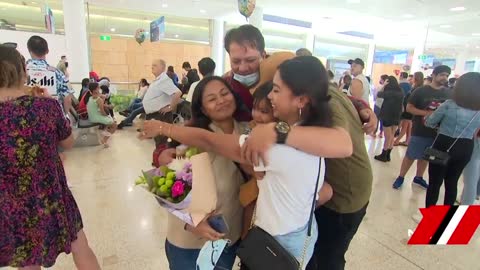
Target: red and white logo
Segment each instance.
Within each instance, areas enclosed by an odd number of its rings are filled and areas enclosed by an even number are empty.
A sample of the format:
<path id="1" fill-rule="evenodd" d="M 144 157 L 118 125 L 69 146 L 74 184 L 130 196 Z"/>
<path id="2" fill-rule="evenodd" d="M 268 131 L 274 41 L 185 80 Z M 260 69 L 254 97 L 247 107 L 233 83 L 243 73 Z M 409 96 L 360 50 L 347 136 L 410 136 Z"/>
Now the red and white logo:
<path id="1" fill-rule="evenodd" d="M 480 224 L 480 206 L 472 206 L 463 205 L 459 206 L 435 206 L 420 209 L 423 216 L 423 218 L 408 242 L 409 245 L 467 245 L 471 239 Z"/>

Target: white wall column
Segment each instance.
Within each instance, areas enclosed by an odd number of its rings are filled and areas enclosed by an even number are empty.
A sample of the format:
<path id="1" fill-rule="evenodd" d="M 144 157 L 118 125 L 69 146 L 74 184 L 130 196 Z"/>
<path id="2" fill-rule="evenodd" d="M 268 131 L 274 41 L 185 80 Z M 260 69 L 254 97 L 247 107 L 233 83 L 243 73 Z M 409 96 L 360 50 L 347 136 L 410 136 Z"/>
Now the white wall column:
<path id="1" fill-rule="evenodd" d="M 474 71 L 475 72 L 480 72 L 480 58 L 476 58 L 475 60 Z"/>
<path id="2" fill-rule="evenodd" d="M 248 21 L 248 23 L 256 27 L 261 31 L 263 30 L 263 8 L 257 5 L 252 14 L 249 18 Z"/>
<path id="3" fill-rule="evenodd" d="M 465 66 L 466 62 L 468 59 L 468 53 L 467 51 L 463 51 L 457 55 L 456 58 L 456 62 L 455 69 L 452 73 L 453 76 L 457 75 L 460 76 L 464 74 L 465 72 Z"/>
<path id="4" fill-rule="evenodd" d="M 374 40 L 372 40 L 369 44 L 368 51 L 368 55 L 366 61 L 365 75 L 371 76 L 372 74 L 373 69 L 374 59 L 376 44 Z"/>
<path id="5" fill-rule="evenodd" d="M 211 36 L 210 41 L 211 39 L 211 58 L 215 61 L 216 65 L 215 74 L 221 76 L 224 72 L 224 65 L 225 61 L 224 57 L 225 53 L 224 47 L 225 25 L 224 21 L 216 19 L 210 21 Z"/>
<path id="6" fill-rule="evenodd" d="M 63 0 L 63 6 L 65 35 L 67 51 L 66 55 L 69 63 L 68 69 L 70 74 L 70 82 L 80 82 L 84 78 L 88 78 L 90 69 L 89 60 L 89 53 L 86 19 L 85 5 L 84 0 Z"/>
<path id="7" fill-rule="evenodd" d="M 309 29 L 311 30 L 307 33 L 306 40 L 306 44 L 305 48 L 309 50 L 314 54 L 315 39 L 315 35 L 312 29 Z"/>
<path id="8" fill-rule="evenodd" d="M 420 56 L 424 55 L 425 51 L 425 46 L 428 36 L 428 25 L 427 27 L 422 30 L 423 29 L 418 29 L 417 43 L 415 47 L 412 62 L 411 73 L 417 72 L 418 71 L 422 71 L 421 67 L 423 62 L 420 58 Z"/>

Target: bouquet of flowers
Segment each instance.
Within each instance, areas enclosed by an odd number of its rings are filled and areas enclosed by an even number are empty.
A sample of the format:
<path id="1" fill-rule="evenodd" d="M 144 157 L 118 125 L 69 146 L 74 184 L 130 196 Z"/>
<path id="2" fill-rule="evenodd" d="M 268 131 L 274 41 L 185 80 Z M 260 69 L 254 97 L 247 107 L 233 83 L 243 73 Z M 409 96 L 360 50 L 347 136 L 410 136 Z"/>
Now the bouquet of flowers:
<path id="1" fill-rule="evenodd" d="M 216 208 L 216 188 L 210 161 L 208 153 L 202 153 L 196 148 L 182 145 L 177 148 L 177 157 L 169 165 L 147 171 L 142 171 L 142 176 L 134 182 L 136 185 L 140 185 L 154 196 L 160 205 L 168 211 L 185 222 L 195 226 L 208 214 Z M 206 199 L 205 194 L 211 195 Z"/>

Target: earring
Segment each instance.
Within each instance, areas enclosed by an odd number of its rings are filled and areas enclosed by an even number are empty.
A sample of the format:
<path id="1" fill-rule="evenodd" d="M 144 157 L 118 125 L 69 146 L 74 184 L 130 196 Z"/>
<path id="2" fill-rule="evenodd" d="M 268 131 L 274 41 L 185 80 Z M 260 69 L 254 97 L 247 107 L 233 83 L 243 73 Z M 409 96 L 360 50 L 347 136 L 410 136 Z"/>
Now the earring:
<path id="1" fill-rule="evenodd" d="M 302 108 L 299 109 L 299 115 L 301 119 L 302 113 Z"/>

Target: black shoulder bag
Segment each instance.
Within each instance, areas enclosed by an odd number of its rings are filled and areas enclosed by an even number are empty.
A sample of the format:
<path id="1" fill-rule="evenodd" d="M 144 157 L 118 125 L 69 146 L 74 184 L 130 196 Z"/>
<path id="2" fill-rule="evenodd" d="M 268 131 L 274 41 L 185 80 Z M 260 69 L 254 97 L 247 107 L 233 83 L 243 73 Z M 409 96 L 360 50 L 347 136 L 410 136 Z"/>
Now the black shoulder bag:
<path id="1" fill-rule="evenodd" d="M 431 147 L 429 147 L 425 150 L 423 155 L 423 159 L 435 165 L 447 166 L 448 163 L 450 159 L 450 155 L 449 153 L 453 147 L 466 130 L 471 124 L 475 118 L 479 115 L 478 111 L 472 118 L 468 124 L 462 132 L 447 150 L 448 151 L 442 151 L 434 148 L 435 143 L 438 138 L 440 134 L 441 133 L 438 133 Z"/>
<path id="2" fill-rule="evenodd" d="M 284 270 L 295 270 L 302 269 L 305 262 L 306 250 L 310 240 L 311 240 L 311 232 L 318 189 L 320 173 L 321 173 L 321 163 L 322 159 L 320 157 L 319 162 L 319 166 L 315 189 L 311 207 L 307 236 L 305 242 L 302 258 L 302 262 L 298 262 L 296 258 L 292 255 L 272 236 L 261 228 L 253 225 L 256 210 L 253 217 L 251 227 L 245 239 L 241 242 L 237 252 L 238 257 L 241 259 L 242 265 L 244 265 L 250 270 L 263 270 L 267 269 Z"/>

